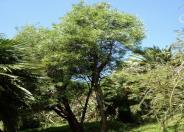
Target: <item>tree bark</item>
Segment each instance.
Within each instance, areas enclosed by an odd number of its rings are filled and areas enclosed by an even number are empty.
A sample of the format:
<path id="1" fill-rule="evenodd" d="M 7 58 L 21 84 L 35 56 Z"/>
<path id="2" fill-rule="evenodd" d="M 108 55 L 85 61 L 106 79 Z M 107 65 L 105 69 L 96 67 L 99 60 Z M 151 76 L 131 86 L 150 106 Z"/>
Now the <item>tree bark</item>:
<path id="1" fill-rule="evenodd" d="M 83 127 L 79 122 L 71 109 L 71 106 L 70 108 L 68 97 L 67 99 L 66 95 L 61 96 L 63 97 L 58 97 L 58 104 L 53 106 L 51 106 L 51 109 L 55 111 L 58 115 L 67 120 L 70 127 L 73 132 L 84 132 Z M 55 86 L 57 89 L 59 94 L 60 93 L 65 93 L 65 91 L 67 87 L 68 83 L 67 83 L 61 87 L 57 86 Z M 61 105 L 62 103 L 62 107 Z"/>
<path id="2" fill-rule="evenodd" d="M 73 113 L 71 109 L 67 99 L 65 98 L 63 98 L 62 102 L 64 107 L 63 107 L 59 104 L 52 106 L 51 109 L 55 111 L 58 115 L 67 120 L 70 127 L 72 131 L 73 132 L 84 132 L 83 128 L 79 122 L 78 121 L 76 117 Z"/>
<path id="3" fill-rule="evenodd" d="M 103 95 L 102 90 L 98 85 L 95 89 L 96 96 L 98 107 L 100 113 L 101 119 L 101 128 L 100 132 L 107 132 L 107 120 L 105 112 L 105 109 Z"/>
<path id="4" fill-rule="evenodd" d="M 67 118 L 66 118 L 69 124 L 69 125 L 73 132 L 83 132 L 84 131 L 82 126 L 81 125 L 78 121 L 76 117 L 73 113 L 71 109 L 69 104 L 68 99 L 64 98 L 62 98 L 65 109 L 67 113 Z"/>
<path id="5" fill-rule="evenodd" d="M 92 82 L 91 86 L 92 85 L 91 87 L 94 89 L 96 96 L 97 103 L 99 111 L 101 118 L 101 128 L 100 132 L 107 132 L 107 120 L 105 112 L 105 106 L 104 102 L 103 93 L 99 83 L 100 76 L 98 70 L 96 70 L 93 74 L 92 78 Z"/>
<path id="6" fill-rule="evenodd" d="M 82 113 L 81 120 L 80 124 L 83 125 L 85 118 L 86 113 L 89 100 L 90 96 L 92 92 L 92 89 L 90 87 L 86 98 L 86 99 L 84 107 Z"/>

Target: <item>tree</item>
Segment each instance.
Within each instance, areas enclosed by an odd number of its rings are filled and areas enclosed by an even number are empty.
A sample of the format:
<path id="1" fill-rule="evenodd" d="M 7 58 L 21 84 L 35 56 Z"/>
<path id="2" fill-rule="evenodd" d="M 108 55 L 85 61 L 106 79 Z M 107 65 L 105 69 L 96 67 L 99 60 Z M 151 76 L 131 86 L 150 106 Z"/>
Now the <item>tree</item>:
<path id="1" fill-rule="evenodd" d="M 74 77 L 79 76 L 87 77 L 89 79 L 92 88 L 95 92 L 100 115 L 101 115 L 101 124 L 102 122 L 101 132 L 107 131 L 107 127 L 104 102 L 103 92 L 100 85 L 101 78 L 106 75 L 113 70 L 116 66 L 116 62 L 121 60 L 127 50 L 131 49 L 137 45 L 144 38 L 143 27 L 142 23 L 135 17 L 131 15 L 114 10 L 106 3 L 102 3 L 90 6 L 85 4 L 81 2 L 73 7 L 72 11 L 71 11 L 63 18 L 61 23 L 54 25 L 54 29 L 58 34 L 59 45 L 57 47 L 63 49 L 59 52 L 62 52 L 64 57 L 60 61 L 70 64 L 74 68 L 77 73 Z"/>
<path id="2" fill-rule="evenodd" d="M 161 48 L 154 46 L 152 47 L 141 49 L 140 47 L 133 50 L 134 55 L 136 56 L 135 58 L 140 58 L 138 59 L 137 60 L 137 62 L 141 62 L 143 65 L 143 63 L 148 64 L 165 64 L 170 61 L 171 61 L 171 60 L 173 56 L 172 49 L 173 49 L 171 45 L 169 48 L 167 48 L 161 49 Z M 135 62 L 136 59 L 134 59 Z"/>
<path id="3" fill-rule="evenodd" d="M 55 31 L 49 30 L 42 28 L 37 28 L 33 26 L 27 26 L 22 28 L 22 30 L 16 35 L 15 39 L 24 45 L 23 51 L 27 53 L 26 60 L 29 61 L 29 65 L 33 66 L 35 72 L 44 78 L 46 78 L 46 82 L 45 80 L 39 80 L 42 82 L 47 84 L 45 85 L 44 83 L 44 90 L 43 88 L 42 93 L 44 100 L 44 101 L 39 103 L 41 104 L 42 110 L 52 110 L 56 112 L 56 114 L 63 118 L 67 120 L 70 127 L 74 132 L 79 132 L 83 131 L 82 125 L 79 122 L 71 108 L 71 101 L 74 97 L 74 95 L 72 95 L 74 89 L 77 88 L 79 90 L 74 92 L 76 93 L 80 93 L 82 89 L 79 89 L 82 87 L 84 88 L 82 84 L 80 83 L 81 86 L 79 87 L 78 82 L 76 81 L 71 80 L 71 77 L 76 73 L 71 68 L 70 64 L 65 63 L 65 66 L 61 60 L 63 57 L 62 53 L 63 52 L 55 50 L 59 47 L 57 47 L 57 34 Z M 53 87 L 55 88 L 50 91 L 47 90 L 51 88 L 49 87 Z M 49 103 L 49 100 L 52 100 L 51 103 Z M 44 97 L 47 96 L 46 98 Z"/>
<path id="4" fill-rule="evenodd" d="M 151 70 L 146 74 L 144 74 L 144 79 L 141 81 L 144 87 L 146 87 L 148 92 L 145 96 L 145 98 L 150 98 L 151 100 L 150 105 L 151 109 L 149 113 L 151 115 L 157 119 L 157 120 L 160 124 L 162 128 L 162 131 L 165 132 L 167 127 L 167 121 L 177 114 L 181 114 L 182 113 L 183 105 L 183 98 L 181 94 L 179 94 L 183 92 L 183 64 L 179 66 L 175 67 L 171 65 L 167 64 L 165 65 L 158 65 L 155 69 Z"/>
<path id="5" fill-rule="evenodd" d="M 125 83 L 129 82 L 126 80 L 125 79 L 124 75 L 123 77 L 120 71 L 116 71 L 118 72 L 112 74 L 111 76 L 107 77 L 102 81 L 102 85 L 101 85 L 104 91 L 105 104 L 107 108 L 106 111 L 107 116 L 111 117 L 112 119 L 116 119 L 121 121 L 124 123 L 134 123 L 133 115 L 130 109 L 131 104 L 131 100 L 129 99 L 129 95 L 132 91 L 125 86 Z"/>
<path id="6" fill-rule="evenodd" d="M 23 87 L 24 85 L 22 81 L 21 81 L 23 77 L 19 76 L 24 71 L 23 69 L 18 63 L 22 57 L 22 55 L 18 52 L 17 48 L 18 44 L 15 41 L 3 38 L 0 38 L 0 107 L 1 105 L 0 114 L 0 120 L 2 120 L 4 125 L 4 130 L 8 132 L 16 132 L 18 129 L 18 119 L 20 111 L 23 106 L 27 105 L 28 101 L 33 98 L 32 94 L 27 90 Z"/>
<path id="7" fill-rule="evenodd" d="M 152 119 L 156 119 L 164 132 L 167 131 L 168 120 L 173 118 L 176 115 L 180 117 L 178 121 L 174 122 L 177 123 L 183 117 L 182 113 L 183 105 L 183 98 L 181 94 L 183 91 L 183 57 L 183 53 L 174 51 L 172 48 L 166 49 L 161 49 L 154 47 L 152 48 L 148 48 L 139 52 L 135 51 L 143 56 L 137 56 L 133 58 L 126 63 L 127 66 L 121 69 L 114 74 L 119 76 L 114 83 L 117 83 L 121 79 L 125 81 L 119 86 L 128 88 L 132 92 L 129 96 L 129 98 L 133 98 L 137 100 L 137 102 L 131 109 L 132 112 L 141 112 L 142 117 Z"/>
<path id="8" fill-rule="evenodd" d="M 51 30 L 40 29 L 38 30 L 34 28 L 26 28 L 26 31 L 20 33 L 16 36 L 16 40 L 21 41 L 29 45 L 31 53 L 36 60 L 35 63 L 40 61 L 45 64 L 45 68 L 43 68 L 49 76 L 56 82 L 60 81 L 63 85 L 73 80 L 77 80 L 81 82 L 87 81 L 92 86 L 90 86 L 96 93 L 97 100 L 100 113 L 102 120 L 102 131 L 106 131 L 106 119 L 103 95 L 102 90 L 100 86 L 101 78 L 105 75 L 112 71 L 116 67 L 116 63 L 122 59 L 126 51 L 137 46 L 144 36 L 142 23 L 135 17 L 128 14 L 119 12 L 110 8 L 109 4 L 103 3 L 91 6 L 87 5 L 83 3 L 79 3 L 73 7 L 72 11 L 65 16 L 60 24 L 55 24 Z M 51 77 L 49 74 L 49 73 L 54 73 Z M 87 106 L 86 102 L 85 109 Z"/>

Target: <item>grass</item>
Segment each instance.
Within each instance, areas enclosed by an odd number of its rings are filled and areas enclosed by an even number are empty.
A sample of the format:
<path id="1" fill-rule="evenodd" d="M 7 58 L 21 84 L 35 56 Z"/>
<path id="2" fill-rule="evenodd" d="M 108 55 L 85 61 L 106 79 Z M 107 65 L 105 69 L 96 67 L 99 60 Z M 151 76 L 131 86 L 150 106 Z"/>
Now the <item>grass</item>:
<path id="1" fill-rule="evenodd" d="M 54 127 L 44 128 L 46 129 L 40 128 L 36 129 L 32 129 L 24 131 L 21 132 L 71 132 L 71 131 L 68 125 L 64 125 L 62 126 Z M 111 122 L 108 122 L 109 132 L 120 132 L 124 130 L 125 129 L 127 129 L 127 125 L 125 125 L 122 123 L 115 121 Z M 84 128 L 85 131 L 88 132 L 98 132 L 99 129 L 100 131 L 100 123 L 98 122 L 93 122 L 89 123 L 85 123 Z"/>
<path id="2" fill-rule="evenodd" d="M 149 124 L 138 126 L 133 126 L 129 124 L 126 125 L 122 123 L 115 121 L 107 123 L 109 128 L 110 128 L 108 132 L 160 132 L 160 125 L 156 124 L 158 123 Z M 70 130 L 68 125 L 62 125 L 64 126 L 51 127 L 43 129 L 43 128 L 34 129 L 23 131 L 20 132 L 73 132 Z M 98 122 L 92 122 L 90 123 L 86 123 L 84 128 L 85 130 L 85 132 L 98 132 L 100 127 L 100 123 Z M 176 127 L 177 126 L 172 125 L 172 123 L 171 123 L 168 128 L 168 132 L 184 132 L 184 124 L 180 124 L 180 125 Z"/>
<path id="3" fill-rule="evenodd" d="M 161 131 L 160 126 L 161 125 L 159 125 L 155 123 L 156 124 L 149 124 L 145 125 L 135 128 L 128 130 L 131 132 L 160 132 Z M 184 124 L 180 124 L 179 126 L 168 126 L 167 131 L 168 132 L 184 132 Z"/>
<path id="4" fill-rule="evenodd" d="M 168 120 L 167 128 L 167 132 L 184 132 L 184 118 L 180 118 L 181 116 L 179 115 L 177 115 L 172 118 Z M 161 130 L 161 128 L 159 124 L 157 123 L 151 123 L 153 124 L 148 124 L 142 125 L 138 127 L 130 129 L 128 130 L 131 132 L 160 132 Z"/>
<path id="5" fill-rule="evenodd" d="M 116 121 L 109 121 L 108 124 L 109 131 L 107 132 L 160 132 L 160 125 L 157 123 L 143 124 L 138 126 L 131 124 L 124 124 L 121 122 L 114 120 Z M 184 132 L 184 118 L 180 118 L 184 116 L 178 115 L 177 115 L 170 119 L 168 121 L 168 126 L 167 128 L 168 132 Z M 68 125 L 66 125 L 58 126 L 58 124 L 56 124 L 57 126 L 54 126 L 47 128 L 29 129 L 31 130 L 21 131 L 22 132 L 71 132 L 71 131 Z M 89 122 L 84 124 L 84 128 L 85 132 L 99 132 L 100 128 L 100 123 L 98 122 Z"/>

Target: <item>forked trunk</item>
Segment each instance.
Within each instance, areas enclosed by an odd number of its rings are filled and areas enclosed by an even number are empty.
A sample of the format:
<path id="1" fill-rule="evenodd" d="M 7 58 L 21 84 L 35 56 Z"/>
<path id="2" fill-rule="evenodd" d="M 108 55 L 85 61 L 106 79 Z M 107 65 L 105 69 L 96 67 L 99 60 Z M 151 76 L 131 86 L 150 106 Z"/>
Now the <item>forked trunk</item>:
<path id="1" fill-rule="evenodd" d="M 73 132 L 83 132 L 84 131 L 82 126 L 81 125 L 78 121 L 76 117 L 72 111 L 69 104 L 68 99 L 64 98 L 63 99 L 63 103 L 65 108 L 66 114 L 67 112 L 67 117 L 66 118 L 69 124 L 69 125 Z"/>
<path id="2" fill-rule="evenodd" d="M 64 107 L 63 107 L 59 104 L 51 106 L 50 109 L 54 110 L 58 115 L 67 120 L 70 127 L 72 131 L 73 132 L 84 132 L 83 128 L 79 122 L 78 121 L 76 117 L 72 111 L 69 104 L 67 99 L 65 98 L 64 97 L 62 102 Z"/>

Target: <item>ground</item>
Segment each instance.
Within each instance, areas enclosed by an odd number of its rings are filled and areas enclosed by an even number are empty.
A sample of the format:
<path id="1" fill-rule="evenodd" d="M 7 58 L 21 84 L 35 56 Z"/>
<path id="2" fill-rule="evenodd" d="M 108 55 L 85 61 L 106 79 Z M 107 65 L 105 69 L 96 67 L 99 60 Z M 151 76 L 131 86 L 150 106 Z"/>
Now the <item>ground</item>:
<path id="1" fill-rule="evenodd" d="M 160 125 L 158 125 L 158 123 L 147 124 L 139 126 L 133 126 L 129 124 L 126 124 L 126 125 L 116 121 L 114 122 L 109 122 L 109 125 L 108 125 L 110 128 L 109 132 L 160 132 Z M 64 126 L 51 127 L 43 129 L 39 128 L 40 129 L 35 129 L 24 131 L 21 132 L 71 132 L 68 126 L 66 125 L 62 125 Z M 85 131 L 88 132 L 97 132 L 99 130 L 100 124 L 97 122 L 91 122 L 93 123 L 89 123 L 85 124 Z M 184 124 L 179 124 L 178 126 L 170 124 L 168 128 L 168 132 L 184 132 Z"/>

